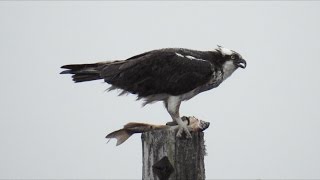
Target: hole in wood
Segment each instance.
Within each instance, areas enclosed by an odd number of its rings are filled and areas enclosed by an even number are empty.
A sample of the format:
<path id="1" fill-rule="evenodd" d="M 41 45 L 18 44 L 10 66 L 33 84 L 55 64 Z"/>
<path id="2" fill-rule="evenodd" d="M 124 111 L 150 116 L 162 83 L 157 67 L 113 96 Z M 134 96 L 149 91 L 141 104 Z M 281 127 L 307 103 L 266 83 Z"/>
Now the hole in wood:
<path id="1" fill-rule="evenodd" d="M 168 180 L 170 176 L 174 171 L 174 169 L 167 156 L 164 156 L 164 157 L 155 163 L 152 167 L 154 174 L 156 174 L 160 180 Z"/>

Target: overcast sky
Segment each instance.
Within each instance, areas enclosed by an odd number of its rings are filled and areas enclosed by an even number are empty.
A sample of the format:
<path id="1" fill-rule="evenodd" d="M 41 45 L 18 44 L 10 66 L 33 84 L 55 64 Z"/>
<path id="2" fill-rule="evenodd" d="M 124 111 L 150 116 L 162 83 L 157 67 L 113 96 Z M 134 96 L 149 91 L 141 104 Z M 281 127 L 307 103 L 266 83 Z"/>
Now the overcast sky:
<path id="1" fill-rule="evenodd" d="M 205 136 L 208 155 L 205 158 L 206 175 L 208 179 L 215 178 L 320 178 L 320 73 L 319 69 L 320 63 L 320 2 L 311 1 L 307 2 L 274 1 L 268 2 L 232 2 L 180 2 L 106 2 L 102 1 L 88 2 L 84 1 L 72 2 L 2 2 L 0 4 L 0 60 L 1 64 L 0 77 L 1 82 L 0 91 L 0 178 L 121 178 L 140 179 L 142 174 L 141 145 L 140 135 L 135 135 L 119 147 L 115 147 L 115 141 L 106 142 L 105 135 L 132 121 L 162 124 L 171 120 L 161 103 L 152 104 L 142 108 L 133 95 L 117 97 L 117 92 L 103 92 L 110 86 L 99 81 L 79 84 L 74 84 L 69 75 L 59 75 L 61 65 L 72 63 L 86 63 L 107 60 L 119 60 L 153 49 L 169 47 L 180 47 L 201 50 L 212 50 L 218 44 L 239 52 L 247 61 L 248 65 L 246 69 L 239 69 L 226 81 L 216 89 L 201 94 L 181 105 L 181 115 L 193 115 L 201 119 L 212 122 L 210 128 L 205 131 Z"/>

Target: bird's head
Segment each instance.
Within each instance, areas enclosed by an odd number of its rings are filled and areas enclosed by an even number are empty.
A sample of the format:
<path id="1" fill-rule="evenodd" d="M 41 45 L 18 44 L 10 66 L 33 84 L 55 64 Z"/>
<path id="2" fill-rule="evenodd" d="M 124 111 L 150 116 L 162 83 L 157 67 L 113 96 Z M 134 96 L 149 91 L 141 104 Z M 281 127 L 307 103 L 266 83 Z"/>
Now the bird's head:
<path id="1" fill-rule="evenodd" d="M 239 53 L 235 52 L 236 51 L 230 50 L 228 49 L 218 45 L 218 48 L 215 50 L 218 51 L 221 56 L 223 63 L 221 64 L 227 68 L 237 69 L 239 67 L 244 69 L 245 67 L 246 69 L 246 62 Z"/>

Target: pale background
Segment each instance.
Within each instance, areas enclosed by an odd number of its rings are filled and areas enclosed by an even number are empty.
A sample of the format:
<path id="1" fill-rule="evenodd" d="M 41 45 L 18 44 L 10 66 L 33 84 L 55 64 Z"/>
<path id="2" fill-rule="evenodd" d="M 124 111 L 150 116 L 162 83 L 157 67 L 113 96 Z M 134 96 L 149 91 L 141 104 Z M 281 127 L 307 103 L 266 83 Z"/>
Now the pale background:
<path id="1" fill-rule="evenodd" d="M 81 63 L 121 59 L 149 50 L 167 47 L 181 47 L 202 50 L 214 49 L 219 44 L 239 52 L 247 60 L 248 66 L 245 70 L 240 69 L 217 89 L 203 93 L 182 105 L 181 115 L 194 115 L 212 123 L 205 135 L 208 154 L 205 158 L 206 172 L 207 178 L 320 178 L 320 70 L 320 2 L 247 2 L 180 2 L 105 2 L 101 1 L 91 2 L 81 1 L 73 2 L 0 2 L 0 132 L 0 178 L 121 178 L 140 179 L 142 167 L 140 135 L 135 135 L 119 147 L 115 147 L 115 141 L 107 142 L 105 135 L 131 121 L 155 123 L 164 123 L 170 119 L 162 104 L 158 103 L 141 108 L 141 102 L 136 102 L 134 96 L 117 97 L 117 92 L 107 93 L 103 91 L 109 87 L 101 81 L 79 84 L 73 84 L 69 75 L 59 75 L 61 65 L 72 63 Z"/>

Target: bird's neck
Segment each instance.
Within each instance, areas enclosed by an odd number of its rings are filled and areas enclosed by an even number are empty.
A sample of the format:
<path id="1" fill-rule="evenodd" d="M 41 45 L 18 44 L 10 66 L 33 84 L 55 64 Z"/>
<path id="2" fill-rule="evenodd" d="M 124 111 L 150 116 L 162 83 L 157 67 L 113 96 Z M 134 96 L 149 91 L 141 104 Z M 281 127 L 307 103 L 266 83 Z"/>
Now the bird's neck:
<path id="1" fill-rule="evenodd" d="M 232 61 L 226 61 L 222 66 L 223 76 L 223 80 L 224 80 L 231 76 L 231 75 L 237 68 Z"/>

